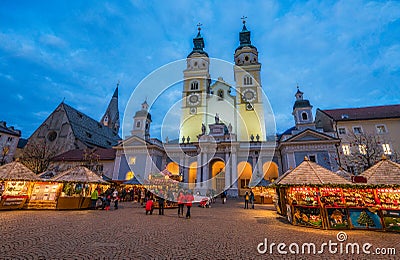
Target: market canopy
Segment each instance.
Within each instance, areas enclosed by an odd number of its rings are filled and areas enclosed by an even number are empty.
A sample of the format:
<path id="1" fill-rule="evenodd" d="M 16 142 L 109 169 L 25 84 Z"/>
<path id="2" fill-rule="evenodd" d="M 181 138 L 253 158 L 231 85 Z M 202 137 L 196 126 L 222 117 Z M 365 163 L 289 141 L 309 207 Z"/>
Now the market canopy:
<path id="1" fill-rule="evenodd" d="M 376 164 L 362 173 L 360 176 L 364 176 L 367 180 L 367 184 L 372 184 L 376 185 L 380 184 L 395 185 L 399 185 L 400 187 L 400 164 L 394 162 L 389 160 L 384 157 L 383 157 L 381 161 L 380 161 Z"/>
<path id="2" fill-rule="evenodd" d="M 77 166 L 75 167 L 70 169 L 56 176 L 51 179 L 53 181 L 76 182 L 89 183 L 108 183 L 95 173 L 87 168 L 83 166 Z"/>
<path id="3" fill-rule="evenodd" d="M 26 166 L 19 162 L 13 162 L 4 165 L 0 167 L 0 179 L 3 180 L 21 180 L 30 181 L 41 180 L 38 176 L 29 169 Z"/>
<path id="4" fill-rule="evenodd" d="M 274 183 L 280 185 L 310 185 L 333 184 L 351 184 L 351 182 L 345 179 L 333 172 L 321 166 L 316 163 L 312 162 L 306 157 L 305 157 L 304 161 L 297 167 L 291 171 L 287 171 L 284 175 L 280 176 Z"/>
<path id="5" fill-rule="evenodd" d="M 136 177 L 135 175 L 133 178 L 127 181 L 123 182 L 123 184 L 132 185 L 142 185 L 142 184 Z"/>

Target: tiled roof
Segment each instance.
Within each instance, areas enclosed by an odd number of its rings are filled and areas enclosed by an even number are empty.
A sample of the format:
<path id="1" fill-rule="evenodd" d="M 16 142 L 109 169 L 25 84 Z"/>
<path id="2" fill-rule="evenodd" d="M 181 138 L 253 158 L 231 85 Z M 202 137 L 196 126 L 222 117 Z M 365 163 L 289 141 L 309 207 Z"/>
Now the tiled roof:
<path id="1" fill-rule="evenodd" d="M 0 179 L 7 180 L 40 180 L 40 178 L 24 165 L 22 163 L 18 162 L 13 162 L 4 165 L 0 167 Z"/>
<path id="2" fill-rule="evenodd" d="M 118 141 L 122 139 L 119 137 L 118 133 L 109 128 L 104 126 L 100 123 L 79 111 L 64 103 L 62 104 L 64 108 L 70 123 L 73 132 L 76 138 L 90 146 L 91 145 L 106 148 L 110 148 L 118 144 Z"/>
<path id="3" fill-rule="evenodd" d="M 85 150 L 83 149 L 74 149 L 76 150 L 71 150 L 61 154 L 53 158 L 53 161 L 83 161 L 85 156 Z M 116 150 L 111 148 L 106 149 L 100 148 L 94 148 L 94 150 L 87 151 L 93 154 L 92 155 L 97 157 L 100 160 L 114 160 L 116 155 Z"/>
<path id="4" fill-rule="evenodd" d="M 22 138 L 20 138 L 17 145 L 17 148 L 21 149 L 25 147 L 25 146 L 28 142 L 28 139 Z"/>
<path id="5" fill-rule="evenodd" d="M 10 126 L 9 128 L 6 124 L 6 122 L 2 121 L 0 121 L 0 133 L 3 133 L 11 135 L 20 137 L 21 135 L 21 131 L 19 130 L 15 130 L 14 127 Z"/>
<path id="6" fill-rule="evenodd" d="M 300 165 L 291 171 L 287 172 L 275 181 L 274 184 L 299 185 L 307 184 L 312 185 L 327 184 L 350 184 L 351 182 L 339 176 L 335 173 L 321 166 L 316 163 L 312 162 L 307 159 L 305 159 Z"/>
<path id="7" fill-rule="evenodd" d="M 340 121 L 363 120 L 373 119 L 392 118 L 400 118 L 400 105 L 388 105 L 384 106 L 376 106 L 370 107 L 352 108 L 338 109 L 324 110 L 320 110 L 332 118 L 336 121 Z"/>
<path id="8" fill-rule="evenodd" d="M 62 173 L 52 178 L 51 180 L 56 181 L 79 182 L 88 183 L 108 183 L 102 179 L 102 178 L 92 171 L 82 166 L 77 166 Z"/>
<path id="9" fill-rule="evenodd" d="M 362 173 L 361 176 L 365 177 L 367 180 L 367 184 L 375 184 L 375 185 L 379 184 L 400 185 L 400 164 L 391 161 L 386 159 L 383 159 L 373 166 Z"/>

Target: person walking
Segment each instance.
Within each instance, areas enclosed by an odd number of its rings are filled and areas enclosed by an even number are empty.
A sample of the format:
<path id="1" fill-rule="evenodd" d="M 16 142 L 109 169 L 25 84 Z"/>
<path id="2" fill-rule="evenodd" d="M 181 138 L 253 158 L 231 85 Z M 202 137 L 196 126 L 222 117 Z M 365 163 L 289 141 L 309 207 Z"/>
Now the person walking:
<path id="1" fill-rule="evenodd" d="M 158 196 L 159 211 L 159 215 L 164 215 L 164 206 L 165 200 L 163 196 L 163 192 L 162 194 L 161 190 Z"/>
<path id="2" fill-rule="evenodd" d="M 94 190 L 91 195 L 91 209 L 94 209 L 92 210 L 96 209 L 96 205 L 98 198 L 98 193 L 97 189 L 94 189 Z"/>
<path id="3" fill-rule="evenodd" d="M 178 217 L 183 217 L 184 211 L 185 196 L 183 192 L 184 191 L 180 191 L 177 198 L 178 208 Z"/>
<path id="4" fill-rule="evenodd" d="M 187 208 L 186 218 L 189 219 L 191 218 L 191 214 L 190 210 L 192 206 L 192 201 L 193 203 L 194 197 L 193 195 L 189 190 L 185 196 L 185 201 Z"/>
<path id="5" fill-rule="evenodd" d="M 112 194 L 114 203 L 114 209 L 118 210 L 116 209 L 118 209 L 118 203 L 119 199 L 118 194 L 119 194 L 117 189 L 115 189 Z"/>
<path id="6" fill-rule="evenodd" d="M 227 191 L 223 191 L 221 194 L 222 204 L 225 204 L 227 195 L 226 192 Z"/>
<path id="7" fill-rule="evenodd" d="M 245 201 L 245 204 L 244 209 L 248 209 L 249 199 L 249 194 L 247 190 L 244 197 Z"/>
<path id="8" fill-rule="evenodd" d="M 146 212 L 146 215 L 150 214 L 151 215 L 152 215 L 154 207 L 154 204 L 152 198 L 148 199 L 150 200 L 147 200 L 145 208 Z"/>
<path id="9" fill-rule="evenodd" d="M 254 201 L 255 199 L 253 191 L 251 189 L 249 198 L 250 200 L 251 208 L 254 209 Z"/>

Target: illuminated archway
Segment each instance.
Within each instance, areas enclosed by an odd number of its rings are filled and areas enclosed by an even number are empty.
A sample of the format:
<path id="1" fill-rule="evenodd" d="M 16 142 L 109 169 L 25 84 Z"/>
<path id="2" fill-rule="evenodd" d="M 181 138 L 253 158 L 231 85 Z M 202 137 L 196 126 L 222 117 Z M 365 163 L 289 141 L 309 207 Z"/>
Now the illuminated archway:
<path id="1" fill-rule="evenodd" d="M 171 162 L 169 163 L 168 163 L 166 167 L 169 172 L 170 172 L 174 175 L 179 175 L 179 165 L 175 162 Z"/>
<path id="2" fill-rule="evenodd" d="M 133 171 L 128 171 L 126 174 L 125 180 L 129 180 L 133 179 L 134 175 Z"/>
<path id="3" fill-rule="evenodd" d="M 277 179 L 279 174 L 278 167 L 276 163 L 272 162 L 265 162 L 263 166 L 264 179 L 271 181 Z"/>
<path id="4" fill-rule="evenodd" d="M 239 176 L 238 183 L 239 195 L 244 195 L 245 192 L 248 188 L 248 186 L 251 180 L 252 174 L 252 167 L 249 162 L 243 161 L 237 165 L 237 169 L 238 175 Z"/>
<path id="5" fill-rule="evenodd" d="M 197 174 L 197 162 L 192 162 L 189 167 L 188 178 L 187 182 L 188 182 L 189 185 L 188 185 L 190 189 L 193 189 L 195 186 Z"/>
<path id="6" fill-rule="evenodd" d="M 220 159 L 216 159 L 211 162 L 210 161 L 211 169 L 212 185 L 212 189 L 218 193 L 224 191 L 225 185 L 225 162 Z"/>

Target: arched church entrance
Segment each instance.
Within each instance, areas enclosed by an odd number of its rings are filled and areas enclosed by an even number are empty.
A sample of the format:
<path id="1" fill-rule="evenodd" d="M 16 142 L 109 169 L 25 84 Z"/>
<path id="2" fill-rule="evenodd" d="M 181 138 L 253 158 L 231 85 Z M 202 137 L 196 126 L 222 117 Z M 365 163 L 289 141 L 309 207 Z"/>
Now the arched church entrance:
<path id="1" fill-rule="evenodd" d="M 197 175 L 197 162 L 192 162 L 189 167 L 188 175 L 188 179 L 187 182 L 190 190 L 195 188 L 196 179 Z"/>
<path id="2" fill-rule="evenodd" d="M 279 173 L 278 171 L 278 167 L 276 163 L 272 162 L 267 162 L 263 164 L 263 168 L 264 178 L 266 180 L 272 181 L 271 182 L 278 178 Z"/>
<path id="3" fill-rule="evenodd" d="M 170 172 L 174 175 L 179 175 L 179 165 L 175 162 L 171 162 L 169 163 L 168 163 L 166 167 L 169 172 Z"/>
<path id="4" fill-rule="evenodd" d="M 224 191 L 225 185 L 225 164 L 223 160 L 218 158 L 213 160 L 210 163 L 210 171 L 212 180 L 211 181 L 212 185 L 212 189 L 218 193 Z"/>
<path id="5" fill-rule="evenodd" d="M 249 190 L 249 188 L 248 186 L 251 180 L 252 174 L 252 166 L 246 161 L 242 161 L 241 163 L 240 161 L 237 167 L 238 177 L 239 175 L 238 182 L 238 190 L 239 196 L 243 196 L 245 193 L 245 192 Z"/>

